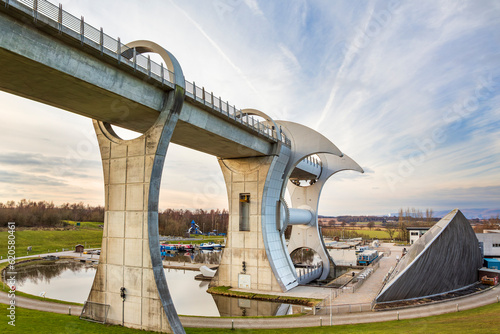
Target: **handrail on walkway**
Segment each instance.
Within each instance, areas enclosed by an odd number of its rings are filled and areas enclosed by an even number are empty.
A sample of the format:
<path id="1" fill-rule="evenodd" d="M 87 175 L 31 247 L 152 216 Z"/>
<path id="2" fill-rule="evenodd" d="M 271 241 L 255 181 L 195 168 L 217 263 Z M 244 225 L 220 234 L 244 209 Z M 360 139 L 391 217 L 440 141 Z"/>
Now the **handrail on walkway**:
<path id="1" fill-rule="evenodd" d="M 118 39 L 115 39 L 104 33 L 102 28 L 97 29 L 85 22 L 84 17 L 78 18 L 63 10 L 62 4 L 56 5 L 46 0 L 0 0 L 7 7 L 12 6 L 33 17 L 34 22 L 43 21 L 57 29 L 61 33 L 78 39 L 81 44 L 91 46 L 102 54 L 106 53 L 114 56 L 119 64 L 125 64 L 137 71 L 141 72 L 162 85 L 175 84 L 174 74 L 165 67 L 163 63 L 159 64 L 142 54 L 136 54 L 135 50 L 129 48 Z M 281 133 L 282 142 L 287 146 L 291 146 L 291 142 L 281 130 L 267 125 L 244 113 L 239 109 L 218 97 L 214 96 L 213 92 L 208 93 L 204 88 L 185 80 L 186 96 L 247 127 L 268 138 L 278 141 L 277 130 Z M 133 54 L 129 59 L 123 56 L 127 51 Z"/>

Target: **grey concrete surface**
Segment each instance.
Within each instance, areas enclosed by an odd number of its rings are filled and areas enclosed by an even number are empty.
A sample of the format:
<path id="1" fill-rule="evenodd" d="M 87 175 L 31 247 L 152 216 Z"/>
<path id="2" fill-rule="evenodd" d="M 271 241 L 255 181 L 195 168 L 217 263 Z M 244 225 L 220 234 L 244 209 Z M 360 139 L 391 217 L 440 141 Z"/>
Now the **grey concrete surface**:
<path id="1" fill-rule="evenodd" d="M 159 86 L 138 72 L 134 72 L 128 65 L 120 64 L 108 53 L 101 54 L 89 47 L 83 47 L 76 41 L 58 34 L 56 29 L 50 36 L 50 25 L 43 25 L 37 27 L 10 16 L 14 9 L 6 9 L 1 6 L 0 11 L 0 90 L 53 106 L 85 116 L 143 133 L 155 122 L 164 103 L 164 93 L 173 89 L 173 84 Z M 225 158 L 268 155 L 275 140 L 263 136 L 237 120 L 225 116 L 206 105 L 187 98 L 177 126 L 172 137 L 172 142 L 210 154 Z"/>

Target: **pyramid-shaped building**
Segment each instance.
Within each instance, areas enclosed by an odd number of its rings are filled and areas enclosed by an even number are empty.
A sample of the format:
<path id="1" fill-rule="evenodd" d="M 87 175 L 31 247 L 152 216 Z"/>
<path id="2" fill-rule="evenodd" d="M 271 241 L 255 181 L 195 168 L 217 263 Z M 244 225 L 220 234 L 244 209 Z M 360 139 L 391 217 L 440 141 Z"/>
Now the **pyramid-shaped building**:
<path id="1" fill-rule="evenodd" d="M 376 302 L 388 302 L 429 296 L 443 293 L 461 288 L 474 283 L 478 280 L 478 269 L 482 267 L 482 259 L 478 241 L 469 222 L 459 210 L 455 209 L 449 213 L 436 224 L 409 248 L 408 252 L 398 263 L 384 288 L 376 298 Z"/>

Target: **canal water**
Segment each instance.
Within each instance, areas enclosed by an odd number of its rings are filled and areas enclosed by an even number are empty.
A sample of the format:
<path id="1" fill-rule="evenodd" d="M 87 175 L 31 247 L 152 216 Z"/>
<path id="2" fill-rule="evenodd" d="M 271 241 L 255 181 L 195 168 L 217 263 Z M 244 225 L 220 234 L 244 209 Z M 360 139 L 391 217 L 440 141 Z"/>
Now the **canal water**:
<path id="1" fill-rule="evenodd" d="M 206 292 L 208 288 L 209 281 L 198 281 L 193 278 L 201 272 L 197 271 L 170 269 L 164 269 L 170 292 L 178 314 L 185 315 L 212 316 L 274 316 L 302 312 L 301 307 L 293 307 L 289 304 L 285 304 L 245 299 L 232 298 L 221 296 L 214 296 Z M 17 290 L 38 296 L 42 294 L 47 298 L 82 303 L 87 299 L 96 271 L 96 267 L 90 265 L 69 260 L 61 260 L 50 263 L 38 264 L 36 260 L 33 264 L 17 268 L 18 273 L 16 278 Z"/>

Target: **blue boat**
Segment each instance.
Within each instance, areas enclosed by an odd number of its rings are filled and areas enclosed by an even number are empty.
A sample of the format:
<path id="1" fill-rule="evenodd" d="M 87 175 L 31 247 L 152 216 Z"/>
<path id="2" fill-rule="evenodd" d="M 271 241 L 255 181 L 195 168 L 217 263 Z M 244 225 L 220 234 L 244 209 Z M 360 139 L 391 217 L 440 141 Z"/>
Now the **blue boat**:
<path id="1" fill-rule="evenodd" d="M 166 256 L 167 253 L 176 252 L 177 250 L 177 248 L 175 246 L 171 245 L 167 245 L 161 244 L 160 247 L 160 252 L 161 256 Z"/>

